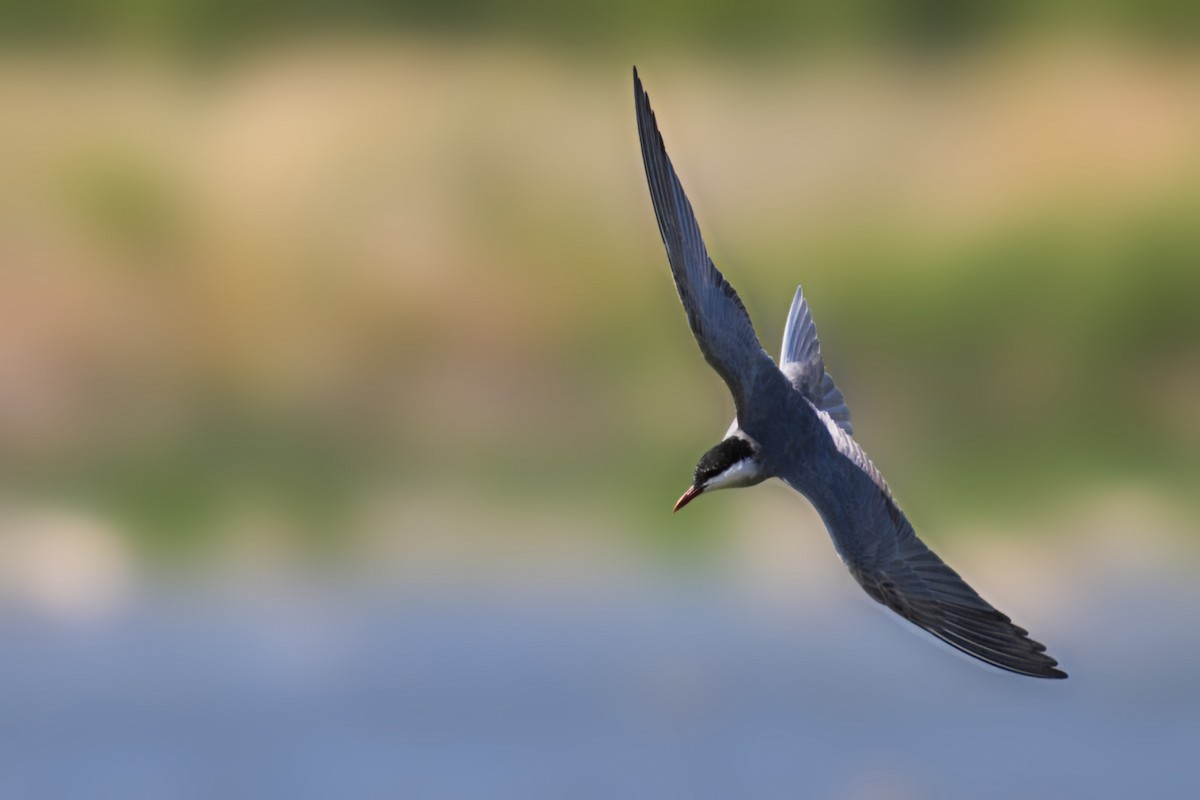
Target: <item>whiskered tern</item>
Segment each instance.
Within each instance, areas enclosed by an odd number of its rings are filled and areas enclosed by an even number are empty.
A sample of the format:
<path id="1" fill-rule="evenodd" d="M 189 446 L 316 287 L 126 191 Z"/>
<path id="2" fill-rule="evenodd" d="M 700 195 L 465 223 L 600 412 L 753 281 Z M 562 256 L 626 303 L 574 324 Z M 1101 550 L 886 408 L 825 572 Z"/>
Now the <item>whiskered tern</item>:
<path id="1" fill-rule="evenodd" d="M 652 202 L 676 287 L 691 329 L 705 359 L 729 387 L 735 406 L 735 419 L 722 441 L 703 455 L 695 469 L 693 482 L 675 504 L 676 511 L 703 494 L 717 489 L 752 486 L 775 476 L 808 499 L 818 511 L 843 562 L 871 598 L 953 647 L 984 662 L 1015 673 L 1044 678 L 1066 678 L 1042 645 L 984 600 L 918 538 L 880 474 L 853 437 L 849 408 L 824 366 L 814 323 L 802 290 L 797 288 L 784 330 L 781 357 L 777 366 L 761 345 L 741 299 L 709 258 L 691 207 L 665 149 L 649 99 L 634 68 L 635 107 L 640 144 Z"/>

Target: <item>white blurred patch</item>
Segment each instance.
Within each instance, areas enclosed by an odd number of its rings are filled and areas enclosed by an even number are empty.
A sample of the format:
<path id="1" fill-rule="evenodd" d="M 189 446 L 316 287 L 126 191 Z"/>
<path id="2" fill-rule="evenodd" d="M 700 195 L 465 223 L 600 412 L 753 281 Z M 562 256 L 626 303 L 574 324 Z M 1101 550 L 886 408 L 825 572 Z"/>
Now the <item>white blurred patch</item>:
<path id="1" fill-rule="evenodd" d="M 43 509 L 28 511 L 9 511 L 0 515 L 0 606 L 16 606 L 64 617 L 88 617 L 105 614 L 120 606 L 129 595 L 134 571 L 132 556 L 118 532 L 94 517 L 66 510 Z"/>

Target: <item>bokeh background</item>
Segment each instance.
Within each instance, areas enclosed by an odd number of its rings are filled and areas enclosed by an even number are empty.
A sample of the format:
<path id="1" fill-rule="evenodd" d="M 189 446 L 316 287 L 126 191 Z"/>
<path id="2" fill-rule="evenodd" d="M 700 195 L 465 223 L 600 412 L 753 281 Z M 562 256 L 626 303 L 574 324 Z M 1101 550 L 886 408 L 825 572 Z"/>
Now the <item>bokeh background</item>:
<path id="1" fill-rule="evenodd" d="M 1195 797 L 1200 779 L 1200 536 L 1200 6 L 1175 0 L 985 4 L 852 2 L 562 5 L 550 2 L 50 2 L 0 9 L 0 754 L 3 797 Z M 636 147 L 630 72 L 638 64 L 715 259 L 741 294 L 772 352 L 796 284 L 803 283 L 859 435 L 925 540 L 1061 659 L 1072 678 L 1050 684 L 982 671 L 901 633 L 859 596 L 810 506 L 778 484 L 711 496 L 671 516 L 696 459 L 726 430 L 732 403 L 692 342 L 666 269 Z"/>

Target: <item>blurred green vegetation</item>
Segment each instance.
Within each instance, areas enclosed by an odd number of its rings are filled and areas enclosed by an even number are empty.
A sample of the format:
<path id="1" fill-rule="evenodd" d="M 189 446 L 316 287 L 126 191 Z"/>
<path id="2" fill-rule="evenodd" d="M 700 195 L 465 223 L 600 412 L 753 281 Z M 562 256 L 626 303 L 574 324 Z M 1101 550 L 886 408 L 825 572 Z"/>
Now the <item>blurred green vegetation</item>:
<path id="1" fill-rule="evenodd" d="M 699 356 L 672 291 L 637 158 L 624 59 L 569 59 L 553 51 L 407 40 L 264 54 L 199 87 L 157 62 L 76 62 L 51 54 L 6 65 L 0 87 L 26 114 L 0 133 L 0 241 L 9 257 L 0 278 L 0 463 L 8 500 L 79 506 L 115 522 L 145 553 L 185 559 L 265 514 L 301 547 L 330 555 L 356 546 L 353 531 L 382 499 L 396 500 L 395 526 L 428 525 L 431 539 L 460 528 L 480 537 L 518 536 L 532 508 L 568 526 L 592 519 L 635 545 L 699 551 L 736 532 L 733 503 L 715 503 L 678 525 L 664 522 L 696 459 L 724 430 L 732 410 L 724 389 Z M 887 60 L 811 74 L 800 64 L 699 63 L 677 54 L 646 71 L 665 135 L 718 263 L 745 299 L 763 340 L 773 352 L 795 284 L 804 283 L 830 364 L 854 411 L 858 436 L 916 522 L 949 534 L 969 518 L 1001 519 L 1014 530 L 1043 511 L 1135 484 L 1194 514 L 1200 471 L 1200 179 L 1194 60 L 1103 52 L 1027 63 L 1019 53 L 899 74 Z M 723 5 L 689 24 L 719 27 Z"/>
<path id="2" fill-rule="evenodd" d="M 834 256 L 840 276 L 871 274 L 873 265 L 890 264 L 867 281 L 830 281 L 829 315 L 853 320 L 828 347 L 851 350 L 857 391 L 869 391 L 872 371 L 892 376 L 915 403 L 905 408 L 905 424 L 916 428 L 905 437 L 896 485 L 917 481 L 930 506 L 1014 519 L 1067 494 L 1129 479 L 1142 480 L 1188 502 L 1199 475 L 1196 376 L 1200 321 L 1193 304 L 1200 295 L 1200 195 L 1173 199 L 1111 223 L 1073 219 L 1069 210 L 986 235 L 945 252 L 876 248 Z M 871 407 L 887 414 L 886 401 Z M 922 386 L 936 389 L 921 398 Z"/>
<path id="3" fill-rule="evenodd" d="M 701 4 L 608 2 L 561 3 L 550 0 L 406 0 L 397 3 L 384 0 L 252 0 L 126 0 L 104 3 L 93 0 L 50 0 L 38 3 L 6 3 L 0 13 L 0 36 L 12 43 L 38 42 L 156 44 L 180 50 L 209 51 L 297 34 L 376 34 L 389 31 L 460 36 L 509 36 L 561 46 L 608 46 L 638 42 L 667 42 L 689 46 L 790 52 L 795 47 L 845 46 L 942 48 L 967 46 L 1065 31 L 1103 32 L 1168 45 L 1194 43 L 1200 34 L 1200 9 L 1188 0 L 1104 0 L 1088 3 L 1071 0 L 965 3 L 942 0 L 820 2 L 812 0 L 782 4 L 760 0 L 723 0 Z"/>
<path id="4" fill-rule="evenodd" d="M 1013 522 L 1101 487 L 1139 480 L 1196 511 L 1200 463 L 1195 391 L 1200 353 L 1200 225 L 1200 197 L 1186 197 L 1142 212 L 1099 232 L 1068 217 L 1043 219 L 948 248 L 876 239 L 867 244 L 835 244 L 803 260 L 822 263 L 810 284 L 832 368 L 847 388 L 861 442 L 884 441 L 883 465 L 893 486 L 924 520 L 952 528 L 965 514 Z M 654 525 L 688 478 L 693 461 L 723 429 L 722 417 L 709 415 L 696 426 L 680 426 L 678 404 L 695 403 L 720 415 L 725 391 L 683 339 L 684 323 L 664 282 L 650 296 L 609 303 L 577 330 L 560 330 L 538 368 L 573 386 L 575 421 L 535 437 L 523 424 L 468 440 L 421 428 L 420 419 L 373 437 L 369 427 L 387 420 L 346 419 L 320 410 L 288 420 L 229 385 L 196 407 L 176 431 L 145 450 L 120 442 L 44 471 L 40 491 L 73 498 L 127 523 L 150 553 L 194 552 L 248 492 L 288 511 L 294 528 L 321 550 L 333 545 L 366 488 L 457 486 L 469 503 L 506 506 L 551 497 L 587 507 L 601 499 L 671 547 L 700 548 L 729 520 L 729 511 L 708 510 L 681 529 Z M 752 253 L 744 259 L 769 271 L 740 269 L 738 283 L 803 279 L 814 270 L 793 268 L 791 254 Z M 752 307 L 764 339 L 780 325 L 768 309 Z M 618 257 L 592 251 L 586 269 L 603 270 Z M 653 250 L 639 269 L 662 269 Z M 680 381 L 669 397 L 660 391 L 665 380 Z M 485 388 L 476 402 L 490 402 Z"/>

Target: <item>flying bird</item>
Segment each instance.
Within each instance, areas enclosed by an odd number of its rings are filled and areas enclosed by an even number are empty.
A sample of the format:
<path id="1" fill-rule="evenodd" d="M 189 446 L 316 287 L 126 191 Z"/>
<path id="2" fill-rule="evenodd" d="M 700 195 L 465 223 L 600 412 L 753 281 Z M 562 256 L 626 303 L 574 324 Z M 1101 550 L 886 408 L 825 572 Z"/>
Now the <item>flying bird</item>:
<path id="1" fill-rule="evenodd" d="M 1003 670 L 1039 678 L 1066 678 L 1042 645 L 981 597 L 918 538 L 878 470 L 853 437 L 849 408 L 824 365 L 813 319 L 801 288 L 797 288 L 785 326 L 780 359 L 777 365 L 761 345 L 741 299 L 709 257 L 690 204 L 665 149 L 650 102 L 634 68 L 634 90 L 638 133 L 651 199 L 674 280 L 691 329 L 705 359 L 727 385 L 735 404 L 735 419 L 723 439 L 698 460 L 692 484 L 674 505 L 677 511 L 701 495 L 718 489 L 753 486 L 774 476 L 807 498 L 818 512 L 850 573 L 872 599 L 956 649 Z"/>

